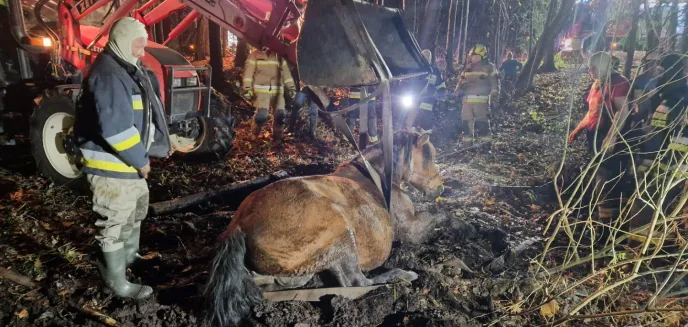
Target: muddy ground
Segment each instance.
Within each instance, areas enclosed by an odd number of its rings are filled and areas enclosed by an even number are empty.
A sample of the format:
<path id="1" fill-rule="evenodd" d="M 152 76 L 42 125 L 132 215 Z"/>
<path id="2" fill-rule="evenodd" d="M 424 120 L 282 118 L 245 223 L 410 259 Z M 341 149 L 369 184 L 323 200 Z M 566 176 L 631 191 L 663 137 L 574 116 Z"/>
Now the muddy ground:
<path id="1" fill-rule="evenodd" d="M 574 121 L 584 115 L 580 100 L 588 80 L 573 80 L 567 71 L 537 77 L 534 91 L 520 95 L 507 106 L 517 114 L 496 113 L 493 121 L 496 134 L 492 144 L 459 151 L 456 136 L 459 112 L 442 108 L 437 116 L 438 126 L 432 138 L 439 151 L 438 162 L 448 190 L 433 202 L 417 204 L 425 210 L 446 212 L 459 228 L 441 227 L 430 240 L 420 245 L 397 244 L 385 266 L 418 271 L 419 279 L 409 284 L 398 284 L 376 290 L 357 300 L 329 297 L 319 302 L 263 302 L 242 325 L 251 326 L 514 326 L 539 325 L 548 322 L 537 313 L 509 316 L 506 307 L 529 292 L 537 284 L 528 275 L 530 259 L 539 254 L 545 220 L 555 207 L 551 174 L 562 154 L 570 100 L 573 104 Z M 91 255 L 96 249 L 94 223 L 89 195 L 55 187 L 37 175 L 26 139 L 19 138 L 19 146 L 0 148 L 0 266 L 28 277 L 37 284 L 32 289 L 0 278 L 0 326 L 104 326 L 83 310 L 85 306 L 107 315 L 123 326 L 199 326 L 203 312 L 202 289 L 206 281 L 216 237 L 225 229 L 231 219 L 234 208 L 231 202 L 203 206 L 193 212 L 147 218 L 143 225 L 142 252 L 148 259 L 145 266 L 129 275 L 156 288 L 155 298 L 139 303 L 110 297 L 101 291 L 101 283 Z M 284 170 L 293 175 L 328 173 L 353 155 L 346 142 L 325 123 L 318 128 L 320 140 L 313 142 L 305 134 L 303 122 L 282 150 L 276 149 L 266 139 L 254 144 L 246 142 L 250 110 L 240 105 L 233 110 L 239 121 L 235 148 L 227 159 L 212 163 L 200 163 L 177 158 L 154 161 L 150 184 L 152 202 L 161 201 Z M 567 169 L 574 169 L 586 158 L 580 141 L 569 155 Z"/>

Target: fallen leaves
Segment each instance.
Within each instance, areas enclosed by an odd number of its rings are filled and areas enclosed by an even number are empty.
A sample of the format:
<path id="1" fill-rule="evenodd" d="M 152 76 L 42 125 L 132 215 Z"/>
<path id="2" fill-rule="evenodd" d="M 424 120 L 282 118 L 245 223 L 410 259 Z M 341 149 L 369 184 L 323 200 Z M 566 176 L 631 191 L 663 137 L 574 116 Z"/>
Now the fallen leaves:
<path id="1" fill-rule="evenodd" d="M 28 317 L 29 314 L 27 309 L 25 308 L 19 312 L 15 312 L 15 316 L 16 316 L 20 319 L 24 319 Z"/>
<path id="2" fill-rule="evenodd" d="M 67 295 L 70 291 L 68 289 L 64 289 L 66 290 L 63 290 L 59 292 L 58 291 L 58 295 L 62 296 Z"/>
<path id="3" fill-rule="evenodd" d="M 150 260 L 156 258 L 160 256 L 160 253 L 156 251 L 147 254 L 143 256 L 142 255 L 142 259 L 146 260 Z"/>
<path id="4" fill-rule="evenodd" d="M 551 318 L 555 316 L 558 313 L 560 309 L 559 305 L 557 301 L 554 299 L 540 307 L 540 315 L 544 318 Z"/>
<path id="5" fill-rule="evenodd" d="M 11 194 L 10 195 L 10 199 L 17 202 L 23 202 L 24 196 L 25 196 L 24 193 L 23 189 L 20 189 L 15 192 Z"/>

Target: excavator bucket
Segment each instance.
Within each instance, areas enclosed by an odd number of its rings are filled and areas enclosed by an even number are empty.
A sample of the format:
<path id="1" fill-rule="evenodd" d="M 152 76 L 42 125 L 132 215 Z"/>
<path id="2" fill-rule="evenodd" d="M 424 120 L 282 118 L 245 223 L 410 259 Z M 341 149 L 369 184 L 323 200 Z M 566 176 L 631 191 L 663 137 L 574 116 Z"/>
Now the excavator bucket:
<path id="1" fill-rule="evenodd" d="M 415 38 L 407 28 L 399 10 L 388 8 L 351 0 L 310 0 L 306 8 L 305 19 L 297 45 L 297 59 L 300 78 L 304 84 L 325 87 L 344 87 L 376 85 L 385 80 L 397 80 L 424 74 L 430 71 L 430 67 L 421 54 Z"/>

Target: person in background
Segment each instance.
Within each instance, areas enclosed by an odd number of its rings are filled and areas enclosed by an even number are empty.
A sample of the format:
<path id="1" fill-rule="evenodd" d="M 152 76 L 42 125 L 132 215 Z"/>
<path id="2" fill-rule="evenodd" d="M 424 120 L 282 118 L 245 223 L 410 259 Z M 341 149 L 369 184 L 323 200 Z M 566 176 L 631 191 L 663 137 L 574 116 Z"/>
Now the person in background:
<path id="1" fill-rule="evenodd" d="M 628 132 L 630 109 L 628 98 L 630 91 L 630 83 L 625 77 L 613 69 L 613 57 L 605 52 L 598 52 L 589 59 L 589 74 L 594 80 L 587 99 L 588 105 L 588 113 L 569 136 L 569 141 L 573 142 L 581 132 L 586 132 L 588 143 L 588 149 L 592 155 L 602 152 L 603 156 L 596 174 L 596 190 L 592 193 L 602 195 L 597 204 L 598 218 L 602 221 L 608 223 L 610 219 L 616 216 L 624 198 L 628 196 L 627 184 L 625 178 L 630 157 L 624 142 L 618 141 L 621 137 L 628 138 Z"/>
<path id="2" fill-rule="evenodd" d="M 369 102 L 361 103 L 361 99 L 370 96 L 370 88 L 362 87 L 358 87 L 349 89 L 348 105 L 360 104 L 359 109 L 350 112 L 347 118 L 347 124 L 352 131 L 353 131 L 356 122 L 356 118 L 359 118 L 361 122 L 359 129 L 359 134 L 365 134 L 368 138 L 367 142 L 373 144 L 378 142 L 377 125 L 376 98 L 372 97 Z M 362 119 L 361 112 L 366 111 L 366 119 Z"/>
<path id="3" fill-rule="evenodd" d="M 686 189 L 685 181 L 680 181 L 688 175 L 688 169 L 685 164 L 684 159 L 688 150 L 688 123 L 685 118 L 688 113 L 688 81 L 684 72 L 683 54 L 668 54 L 661 59 L 654 73 L 658 88 L 651 100 L 653 109 L 645 131 L 645 139 L 636 161 L 639 165 L 636 170 L 639 177 L 639 199 L 632 204 L 630 214 L 631 219 L 627 228 L 631 230 L 649 224 L 658 209 L 666 212 Z M 635 241 L 645 241 L 645 237 L 641 235 L 634 235 L 630 238 Z M 669 187 L 669 181 L 678 182 Z M 654 206 L 648 205 L 653 202 Z"/>
<path id="4" fill-rule="evenodd" d="M 296 86 L 287 62 L 281 58 L 274 51 L 256 49 L 249 56 L 244 67 L 243 78 L 243 97 L 250 100 L 254 99 L 255 112 L 251 128 L 251 141 L 257 140 L 261 132 L 263 126 L 268 120 L 270 108 L 273 108 L 273 119 L 272 133 L 273 141 L 277 144 L 282 143 L 284 125 L 286 116 L 286 98 L 293 100 L 296 93 Z"/>
<path id="5" fill-rule="evenodd" d="M 513 58 L 513 53 L 508 52 L 507 56 L 507 60 L 503 62 L 500 68 L 500 72 L 502 73 L 505 80 L 508 80 L 513 82 L 521 71 L 523 67 L 522 63 L 518 61 Z"/>
<path id="6" fill-rule="evenodd" d="M 612 120 L 614 116 L 627 106 L 627 96 L 629 95 L 630 85 L 629 81 L 622 75 L 612 69 L 612 58 L 607 52 L 599 52 L 590 57 L 589 63 L 589 74 L 594 80 L 587 97 L 588 111 L 583 119 L 569 135 L 569 141 L 574 142 L 581 133 L 585 132 L 587 137 L 588 149 L 593 154 L 599 150 L 609 131 L 612 126 Z"/>
<path id="7" fill-rule="evenodd" d="M 97 265 L 107 288 L 117 296 L 126 298 L 145 299 L 154 292 L 150 286 L 132 283 L 126 280 L 126 268 L 142 257 L 138 255 L 142 222 L 148 213 L 149 193 L 146 179 L 151 170 L 148 157 L 166 157 L 172 153 L 158 81 L 153 73 L 142 66 L 140 58 L 144 56 L 148 37 L 145 26 L 134 18 L 126 17 L 118 20 L 113 24 L 104 52 L 99 54 L 82 86 L 82 94 L 76 106 L 74 131 L 82 156 L 83 171 L 93 193 L 93 210 L 102 217 L 95 224 L 99 230 L 96 239 L 100 246 Z"/>
<path id="8" fill-rule="evenodd" d="M 446 85 L 439 70 L 433 60 L 432 52 L 426 49 L 421 52 L 426 60 L 431 66 L 431 72 L 416 88 L 419 95 L 418 106 L 407 113 L 405 126 L 408 130 L 412 127 L 419 127 L 427 131 L 431 131 L 434 124 L 434 110 L 437 104 L 438 97 L 443 95 L 446 90 Z"/>
<path id="9" fill-rule="evenodd" d="M 317 127 L 318 110 L 327 108 L 330 104 L 330 100 L 326 93 L 322 88 L 304 85 L 295 97 L 294 106 L 289 124 L 291 129 L 293 130 L 299 115 L 299 110 L 304 104 L 308 104 L 309 120 L 309 135 L 313 140 L 317 139 L 316 131 Z"/>
<path id="10" fill-rule="evenodd" d="M 462 122 L 461 129 L 463 136 L 463 142 L 464 146 L 471 146 L 476 138 L 482 142 L 487 142 L 491 140 L 491 135 L 489 118 L 491 102 L 496 100 L 499 94 L 499 86 L 498 73 L 494 64 L 487 60 L 488 50 L 483 44 L 477 44 L 469 51 L 470 62 L 461 74 L 454 93 L 458 97 L 462 97 L 462 107 L 461 116 Z"/>

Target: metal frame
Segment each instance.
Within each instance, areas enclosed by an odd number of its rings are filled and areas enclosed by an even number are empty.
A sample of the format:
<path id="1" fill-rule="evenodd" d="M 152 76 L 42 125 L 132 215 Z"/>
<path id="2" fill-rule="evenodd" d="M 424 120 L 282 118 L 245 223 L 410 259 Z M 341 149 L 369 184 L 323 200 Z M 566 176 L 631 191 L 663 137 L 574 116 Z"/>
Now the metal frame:
<path id="1" fill-rule="evenodd" d="M 166 104 L 165 107 L 170 109 L 169 115 L 166 111 L 166 118 L 169 123 L 174 123 L 191 118 L 204 116 L 208 118 L 210 117 L 210 108 L 212 88 L 211 81 L 212 73 L 212 69 L 210 66 L 198 67 L 183 67 L 167 66 L 165 73 L 166 95 L 165 100 Z M 207 90 L 207 102 L 203 113 L 199 115 L 197 111 L 192 112 L 188 112 L 183 115 L 179 114 L 175 117 L 172 113 L 172 108 L 174 108 L 174 95 L 180 93 L 193 92 L 195 91 L 200 93 Z M 196 76 L 199 80 L 199 86 L 191 87 L 174 87 L 175 72 L 179 72 L 180 71 L 196 71 Z M 200 73 L 206 71 L 207 71 L 207 83 L 202 87 Z M 202 96 L 198 98 L 202 104 Z"/>

